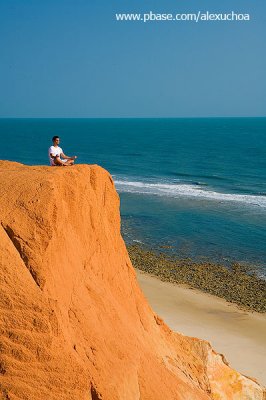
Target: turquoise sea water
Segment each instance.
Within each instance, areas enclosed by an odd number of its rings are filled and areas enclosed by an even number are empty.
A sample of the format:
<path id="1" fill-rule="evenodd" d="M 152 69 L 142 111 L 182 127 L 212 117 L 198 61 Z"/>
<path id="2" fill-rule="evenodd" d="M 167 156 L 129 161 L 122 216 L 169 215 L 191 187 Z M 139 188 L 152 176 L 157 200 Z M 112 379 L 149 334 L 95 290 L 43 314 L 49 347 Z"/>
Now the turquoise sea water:
<path id="1" fill-rule="evenodd" d="M 66 154 L 78 156 L 78 163 L 97 163 L 109 170 L 113 177 L 121 199 L 122 232 L 127 242 L 140 242 L 152 246 L 171 246 L 169 251 L 184 257 L 203 258 L 227 263 L 238 261 L 255 265 L 260 273 L 266 273 L 266 118 L 224 118 L 204 119 L 4 119 L 0 120 L 0 132 L 1 142 L 0 159 L 7 159 L 29 164 L 48 164 L 47 150 L 51 143 L 51 137 L 58 134 L 61 138 L 61 146 Z"/>

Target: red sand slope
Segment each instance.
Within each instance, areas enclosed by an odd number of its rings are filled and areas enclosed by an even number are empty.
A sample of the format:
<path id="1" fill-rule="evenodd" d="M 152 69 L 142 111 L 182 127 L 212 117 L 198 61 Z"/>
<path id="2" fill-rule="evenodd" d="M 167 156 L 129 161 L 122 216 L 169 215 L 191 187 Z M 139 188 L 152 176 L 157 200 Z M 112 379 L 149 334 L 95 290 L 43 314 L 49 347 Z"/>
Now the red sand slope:
<path id="1" fill-rule="evenodd" d="M 1 267 L 0 318 L 1 339 L 0 352 L 0 398 L 14 400 L 152 400 L 263 399 L 263 390 L 256 382 L 242 376 L 224 363 L 222 356 L 215 353 L 207 342 L 172 332 L 150 308 L 139 287 L 120 232 L 119 199 L 110 175 L 98 166 L 79 165 L 65 168 L 33 167 L 2 161 L 0 165 L 0 263 Z"/>

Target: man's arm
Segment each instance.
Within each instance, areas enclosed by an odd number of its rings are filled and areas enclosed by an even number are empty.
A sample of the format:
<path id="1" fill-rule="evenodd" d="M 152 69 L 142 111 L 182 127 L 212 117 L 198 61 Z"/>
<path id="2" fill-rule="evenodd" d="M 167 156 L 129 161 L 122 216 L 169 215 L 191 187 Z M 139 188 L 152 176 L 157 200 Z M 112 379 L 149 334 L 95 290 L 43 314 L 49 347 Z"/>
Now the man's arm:
<path id="1" fill-rule="evenodd" d="M 64 159 L 70 160 L 74 160 L 78 157 L 76 156 L 74 156 L 70 157 L 66 155 L 62 152 L 61 154 Z"/>

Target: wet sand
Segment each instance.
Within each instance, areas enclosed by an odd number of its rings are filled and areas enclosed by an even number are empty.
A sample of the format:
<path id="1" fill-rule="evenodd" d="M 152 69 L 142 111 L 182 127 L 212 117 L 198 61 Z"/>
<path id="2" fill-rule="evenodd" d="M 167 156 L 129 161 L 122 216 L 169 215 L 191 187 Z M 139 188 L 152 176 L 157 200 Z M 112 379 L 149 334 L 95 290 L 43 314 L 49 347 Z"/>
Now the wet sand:
<path id="1" fill-rule="evenodd" d="M 140 285 L 145 295 L 153 309 L 169 326 L 172 330 L 180 332 L 186 335 L 208 340 L 216 351 L 224 354 L 231 366 L 236 369 L 244 375 L 256 378 L 261 384 L 266 385 L 266 315 L 253 312 L 247 312 L 239 309 L 236 305 L 227 302 L 223 299 L 202 292 L 196 289 L 191 289 L 184 286 L 162 281 L 155 277 L 141 271 L 137 270 L 137 277 Z"/>

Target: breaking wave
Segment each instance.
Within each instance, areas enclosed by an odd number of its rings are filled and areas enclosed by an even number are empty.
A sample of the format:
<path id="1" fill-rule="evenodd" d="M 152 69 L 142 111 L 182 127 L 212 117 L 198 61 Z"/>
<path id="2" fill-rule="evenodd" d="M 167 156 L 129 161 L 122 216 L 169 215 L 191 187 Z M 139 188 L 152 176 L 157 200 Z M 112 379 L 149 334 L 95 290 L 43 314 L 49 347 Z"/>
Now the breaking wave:
<path id="1" fill-rule="evenodd" d="M 148 182 L 114 179 L 117 190 L 121 193 L 125 192 L 130 193 L 134 193 L 152 195 L 165 196 L 177 198 L 179 197 L 200 198 L 217 201 L 228 202 L 238 202 L 261 207 L 266 208 L 266 196 L 261 196 L 245 194 L 224 193 L 213 191 L 208 188 L 201 183 L 195 182 L 190 184 L 178 183 L 152 183 Z"/>

